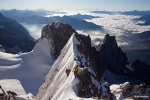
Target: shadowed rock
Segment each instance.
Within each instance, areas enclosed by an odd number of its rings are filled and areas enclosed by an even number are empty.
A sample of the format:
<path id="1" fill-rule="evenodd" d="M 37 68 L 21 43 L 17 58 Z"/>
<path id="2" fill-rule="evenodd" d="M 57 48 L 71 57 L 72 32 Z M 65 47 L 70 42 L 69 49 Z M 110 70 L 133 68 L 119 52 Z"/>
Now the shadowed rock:
<path id="1" fill-rule="evenodd" d="M 128 61 L 126 54 L 122 51 L 120 47 L 118 47 L 115 37 L 116 36 L 109 36 L 109 34 L 106 34 L 106 35 L 102 43 L 97 47 L 99 58 L 99 62 L 103 67 L 107 68 L 113 72 L 116 73 L 121 74 L 125 73 L 124 72 L 125 65 L 129 62 Z"/>
<path id="2" fill-rule="evenodd" d="M 51 55 L 54 60 L 56 60 L 60 54 L 60 52 L 67 42 L 73 33 L 77 33 L 76 32 L 71 26 L 67 24 L 63 24 L 59 22 L 55 23 L 52 23 L 50 26 L 49 24 L 44 26 L 42 30 L 41 38 L 45 38 L 44 37 L 48 38 L 49 42 L 50 46 L 51 44 L 50 50 L 51 48 L 50 53 Z"/>

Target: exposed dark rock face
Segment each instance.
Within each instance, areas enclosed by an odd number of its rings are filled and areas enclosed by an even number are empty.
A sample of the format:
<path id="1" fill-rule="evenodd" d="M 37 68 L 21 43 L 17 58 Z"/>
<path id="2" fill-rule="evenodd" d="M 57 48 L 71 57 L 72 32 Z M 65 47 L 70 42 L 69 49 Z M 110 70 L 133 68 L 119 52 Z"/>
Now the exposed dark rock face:
<path id="1" fill-rule="evenodd" d="M 135 100 L 141 100 L 139 99 L 145 100 L 149 100 L 150 99 L 149 94 L 150 96 L 150 85 L 148 85 L 144 83 L 139 85 L 134 85 L 128 84 L 128 86 L 123 88 L 123 93 L 124 97 L 131 97 Z"/>
<path id="2" fill-rule="evenodd" d="M 80 80 L 78 84 L 77 83 L 78 93 L 79 93 L 78 96 L 81 97 L 87 98 L 96 97 L 100 99 L 100 98 L 103 99 L 101 98 L 106 99 L 111 99 L 111 100 L 115 99 L 114 95 L 112 94 L 111 94 L 109 86 L 106 81 L 106 83 L 104 83 L 104 81 L 100 75 L 99 77 L 98 70 L 96 72 L 95 70 L 93 71 L 97 73 L 95 74 L 97 75 L 92 74 L 89 70 L 88 72 L 88 69 L 82 69 L 82 71 L 78 73 L 79 77 Z M 93 83 L 93 79 L 94 80 L 98 83 L 97 84 Z M 104 91 L 103 88 L 107 89 Z M 100 90 L 99 88 L 100 85 Z M 92 67 L 91 65 L 90 67 Z"/>
<path id="3" fill-rule="evenodd" d="M 58 56 L 59 56 L 62 49 L 65 45 L 69 39 L 72 34 L 77 32 L 71 27 L 71 26 L 67 24 L 63 24 L 58 22 L 59 23 L 52 23 L 52 25 L 45 25 L 42 30 L 42 33 L 41 38 L 47 37 L 45 38 L 49 39 L 49 42 L 51 46 L 50 49 L 51 49 L 50 53 L 53 59 L 56 60 Z"/>
<path id="4" fill-rule="evenodd" d="M 129 64 L 129 67 L 133 69 L 133 71 L 130 70 L 130 72 L 128 72 L 128 76 L 130 76 L 140 79 L 149 84 L 150 84 L 150 65 L 148 65 L 148 64 L 137 59 L 137 60 L 134 61 Z"/>
<path id="5" fill-rule="evenodd" d="M 105 70 L 108 69 L 112 72 L 116 74 L 127 76 L 133 78 L 137 78 L 144 81 L 148 83 L 149 77 L 148 73 L 150 66 L 145 63 L 138 60 L 134 61 L 133 63 L 129 63 L 128 59 L 126 55 L 117 44 L 117 43 L 114 36 L 110 36 L 107 34 L 104 39 L 102 43 L 96 48 L 95 47 L 91 47 L 91 38 L 88 36 L 81 35 L 76 33 L 74 29 L 70 26 L 66 24 L 58 23 L 52 23 L 52 25 L 46 25 L 43 29 L 41 38 L 48 38 L 51 46 L 51 54 L 54 60 L 58 57 L 59 58 L 56 60 L 56 64 L 51 68 L 54 70 L 50 70 L 51 74 L 49 72 L 49 76 L 46 77 L 46 80 L 41 87 L 41 91 L 44 93 L 43 91 L 51 91 L 49 90 L 48 90 L 47 86 L 55 83 L 50 83 L 53 78 L 58 78 L 56 74 L 57 74 L 55 70 L 58 68 L 59 69 L 58 65 L 62 66 L 62 63 L 59 63 L 64 59 L 67 52 L 65 52 L 69 49 L 69 45 L 68 47 L 63 49 L 64 46 L 67 42 L 72 34 L 73 33 L 75 32 L 75 38 L 78 40 L 79 44 L 78 44 L 74 47 L 73 48 L 77 49 L 76 55 L 73 59 L 73 63 L 75 61 L 80 62 L 80 66 L 81 70 L 78 74 L 79 83 L 76 84 L 78 92 L 77 96 L 87 98 L 92 97 L 96 97 L 106 99 L 115 99 L 114 95 L 110 92 L 109 86 L 105 80 L 104 80 L 102 75 Z M 142 95 L 146 94 L 146 95 L 150 92 L 144 87 L 149 87 L 149 85 L 141 84 L 143 85 L 138 85 L 134 86 L 129 84 L 124 84 L 121 88 L 123 92 L 122 93 L 124 97 L 129 97 L 134 96 L 135 90 L 138 89 L 143 88 L 138 92 Z M 67 61 L 63 67 L 65 66 L 64 73 L 66 73 L 66 77 L 67 79 L 72 71 L 66 65 Z M 72 64 L 68 64 L 71 69 L 73 66 Z M 144 74 L 144 70 L 147 70 Z M 126 88 L 122 87 L 126 85 Z M 39 97 L 42 96 L 40 93 Z M 62 50 L 62 53 L 60 52 L 62 48 Z M 92 81 L 94 80 L 95 82 Z M 145 91 L 147 92 L 142 92 Z"/>
<path id="6" fill-rule="evenodd" d="M 74 81 L 79 81 L 76 83 L 73 82 L 72 84 L 76 84 L 73 86 L 77 87 L 77 91 L 75 92 L 77 97 L 86 98 L 90 98 L 95 97 L 99 99 L 107 99 L 111 100 L 116 98 L 115 97 L 112 93 L 110 93 L 109 85 L 104 81 L 100 71 L 102 69 L 99 66 L 98 62 L 97 62 L 95 54 L 93 54 L 93 51 L 97 52 L 96 51 L 96 49 L 92 47 L 88 44 L 91 44 L 91 40 L 89 36 L 87 36 L 81 35 L 77 33 L 75 34 L 74 34 L 64 48 L 62 49 L 61 53 L 53 65 L 42 86 L 41 87 L 39 92 L 35 99 L 36 100 L 42 99 L 43 97 L 48 99 L 55 100 L 59 97 L 57 96 L 56 97 L 53 95 L 57 95 L 58 90 L 59 85 L 64 86 L 64 87 L 60 88 L 62 89 L 60 95 L 62 92 L 67 90 L 63 89 L 65 87 L 66 84 L 65 84 L 68 79 L 71 81 L 70 78 L 72 79 L 72 77 Z M 80 72 L 78 72 L 78 74 L 77 78 L 74 79 L 73 71 L 74 63 L 77 62 L 79 63 Z M 52 91 L 50 90 L 54 90 L 54 94 L 53 92 L 49 92 L 49 95 L 45 96 L 41 95 L 41 93 L 48 93 L 45 91 Z M 62 61 L 63 61 L 67 58 L 69 61 L 63 63 Z M 58 77 L 60 74 L 64 77 L 59 80 L 60 77 Z M 57 85 L 53 87 L 48 87 L 52 84 L 53 84 Z M 66 86 L 70 88 L 70 83 L 69 82 Z M 58 82 L 54 80 L 57 79 L 61 82 L 59 84 Z M 58 69 L 62 69 L 58 71 L 55 70 Z M 70 51 L 66 52 L 69 48 Z M 65 76 L 62 75 L 65 74 Z"/>
<path id="7" fill-rule="evenodd" d="M 115 36 L 109 36 L 109 34 L 107 34 L 104 39 L 102 43 L 97 47 L 99 58 L 99 62 L 103 67 L 107 68 L 113 72 L 115 73 L 122 74 L 124 73 L 124 69 L 125 65 L 129 62 L 128 61 L 126 54 L 122 51 L 120 47 L 119 48 L 115 39 Z"/>
<path id="8" fill-rule="evenodd" d="M 0 85 L 0 100 L 17 100 L 14 98 L 18 95 L 14 92 L 10 91 L 5 91 Z"/>
<path id="9" fill-rule="evenodd" d="M 130 64 L 126 55 L 121 49 L 122 48 L 118 47 L 115 37 L 116 36 L 109 36 L 107 33 L 102 43 L 100 43 L 100 44 L 97 48 L 99 59 L 99 65 L 105 69 L 109 69 L 112 72 L 116 74 L 123 75 L 134 78 L 141 79 L 139 80 L 143 81 L 147 83 L 150 83 L 150 73 L 149 75 L 150 70 L 150 66 L 144 62 L 139 61 L 141 60 L 136 60 L 131 63 Z"/>
<path id="10" fill-rule="evenodd" d="M 87 36 L 79 34 L 75 34 L 78 36 L 76 36 L 79 41 L 80 41 L 82 45 L 81 44 L 78 48 L 81 53 L 83 50 L 85 55 L 90 55 L 85 57 L 88 59 L 89 62 L 90 60 L 93 61 L 96 66 L 100 66 L 99 67 L 95 67 L 96 69 L 94 70 L 99 70 L 99 73 L 102 73 L 105 69 L 101 67 L 101 64 L 99 62 L 99 58 L 98 53 L 95 47 L 91 47 L 91 39 L 89 35 Z M 84 45 L 84 48 L 81 46 Z M 86 48 L 86 53 L 85 51 Z"/>
<path id="11" fill-rule="evenodd" d="M 80 70 L 82 70 L 82 71 L 78 73 L 80 81 L 77 86 L 79 94 L 79 97 L 96 97 L 106 99 L 114 99 L 114 96 L 110 93 L 109 86 L 109 85 L 103 83 L 104 81 L 102 77 L 102 73 L 104 69 L 101 67 L 100 66 L 98 62 L 98 55 L 96 55 L 97 53 L 96 48 L 92 47 L 88 44 L 91 44 L 91 38 L 89 36 L 79 35 L 81 34 L 76 34 L 76 37 L 81 44 L 79 45 L 77 45 L 78 53 L 79 51 L 81 55 L 76 57 L 79 59 L 77 59 L 80 63 L 80 67 L 84 68 Z M 97 81 L 101 87 L 100 91 L 98 87 L 98 86 L 95 85 L 92 81 L 93 79 Z M 82 62 L 82 58 L 83 60 L 85 56 L 86 62 L 84 63 Z M 92 73 L 87 69 L 92 69 L 94 73 Z M 105 92 L 101 89 L 104 88 L 106 88 L 106 90 Z M 85 68 L 87 66 L 90 68 Z"/>
<path id="12" fill-rule="evenodd" d="M 21 96 L 16 94 L 15 92 L 11 91 L 5 91 L 1 86 L 0 84 L 0 100 L 28 100 L 26 99 L 30 100 L 33 100 L 34 98 L 34 97 L 31 93 L 28 95 Z"/>
<path id="13" fill-rule="evenodd" d="M 10 18 L 4 17 L 1 13 L 0 15 L 0 45 L 1 45 L 7 49 L 6 52 L 8 51 L 10 53 L 26 52 L 28 52 L 32 50 L 35 44 L 35 40 L 31 37 L 26 29 L 16 21 L 14 20 L 8 19 Z"/>

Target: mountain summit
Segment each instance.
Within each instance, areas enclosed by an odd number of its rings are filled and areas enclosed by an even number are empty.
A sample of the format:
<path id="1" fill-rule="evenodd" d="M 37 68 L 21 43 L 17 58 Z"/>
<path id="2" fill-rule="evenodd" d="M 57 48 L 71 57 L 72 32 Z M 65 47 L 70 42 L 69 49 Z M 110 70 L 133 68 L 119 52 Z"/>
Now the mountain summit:
<path id="1" fill-rule="evenodd" d="M 148 88 L 144 94 L 141 89 L 138 93 L 148 95 L 149 85 L 137 85 L 135 86 L 129 83 L 123 83 L 123 85 L 122 89 L 121 93 L 122 93 L 126 92 L 126 96 L 125 94 L 117 94 L 113 92 L 118 90 L 112 86 L 111 89 L 115 89 L 114 91 L 110 90 L 109 86 L 107 82 L 103 76 L 103 71 L 104 73 L 107 69 L 108 70 L 117 75 L 121 75 L 121 77 L 128 77 L 128 79 L 130 74 L 132 78 L 140 78 L 138 79 L 142 80 L 143 75 L 140 77 L 129 67 L 136 66 L 138 67 L 145 66 L 145 68 L 149 70 L 147 64 L 143 63 L 140 62 L 142 61 L 135 61 L 135 63 L 130 63 L 126 55 L 117 44 L 115 37 L 116 36 L 111 36 L 107 33 L 103 41 L 97 48 L 93 47 L 91 47 L 91 40 L 90 36 L 87 36 L 79 34 L 75 32 L 73 33 L 70 38 L 62 50 L 60 48 L 60 54 L 56 60 L 47 76 L 45 78 L 44 82 L 41 86 L 35 100 L 45 100 L 49 99 L 54 100 L 71 99 L 75 99 L 88 98 L 92 99 L 92 97 L 96 97 L 100 99 L 109 99 L 122 98 L 121 96 L 125 96 L 123 98 L 126 98 L 133 95 L 132 94 L 131 92 L 135 92 L 136 88 L 140 88 L 140 86 L 147 86 Z M 46 28 L 47 29 L 51 28 L 51 31 L 56 32 L 55 34 L 58 34 L 62 37 L 62 33 L 59 34 L 61 28 L 59 30 L 57 26 L 57 25 L 53 23 L 50 27 Z M 77 65 L 80 67 L 77 78 L 75 78 L 73 71 L 73 67 Z M 128 88 L 126 88 L 126 84 L 131 87 L 135 87 L 132 91 L 128 91 Z M 55 40 L 51 39 L 51 43 L 58 44 L 62 44 L 59 42 L 52 42 Z M 46 37 L 51 37 L 50 34 L 48 35 L 44 33 L 43 36 Z M 142 70 L 140 71 L 137 67 L 136 71 L 142 72 Z M 145 76 L 147 77 L 143 79 L 148 79 L 149 76 Z M 122 86 L 121 83 L 118 87 Z M 52 31 L 56 29 L 58 31 Z M 57 40 L 57 35 L 55 36 Z M 54 29 L 52 27 L 54 25 Z M 59 26 L 61 25 L 60 23 Z"/>
<path id="2" fill-rule="evenodd" d="M 126 55 L 122 50 L 120 47 L 118 47 L 115 37 L 116 36 L 111 36 L 108 34 L 106 34 L 104 39 L 102 43 L 101 42 L 97 48 L 98 53 L 99 57 L 99 61 L 102 66 L 110 70 L 115 73 L 120 74 L 124 74 L 125 72 L 124 73 L 125 69 L 125 65 L 128 64 L 128 59 Z"/>
<path id="3" fill-rule="evenodd" d="M 65 46 L 61 51 L 61 53 L 57 60 L 55 62 L 47 76 L 45 78 L 44 82 L 41 87 L 40 86 L 39 92 L 36 97 L 35 100 L 50 100 L 48 99 L 55 100 L 65 100 L 74 99 L 89 98 L 95 97 L 108 99 L 112 99 L 114 96 L 110 93 L 108 84 L 106 83 L 100 75 L 101 75 L 97 69 L 98 69 L 98 65 L 97 64 L 94 60 L 94 58 L 90 56 L 87 52 L 88 52 L 86 48 L 87 48 L 83 41 L 81 42 L 79 37 L 87 37 L 77 34 L 78 33 L 74 33 L 69 40 Z M 79 75 L 76 79 L 72 71 L 73 68 L 77 63 L 80 67 Z"/>
<path id="4" fill-rule="evenodd" d="M 107 69 L 114 73 L 119 75 L 123 75 L 132 78 L 130 77 L 135 78 L 136 78 L 140 80 L 149 84 L 150 84 L 150 73 L 149 75 L 150 69 L 150 65 L 148 65 L 148 64 L 137 59 L 137 60 L 130 62 L 127 57 L 125 52 L 122 51 L 121 47 L 118 46 L 116 41 L 115 36 L 111 36 L 108 34 L 106 34 L 104 39 L 102 43 L 101 43 L 96 47 L 97 49 L 98 55 L 98 59 L 99 57 L 98 62 L 100 63 L 101 67 L 104 67 L 102 68 Z"/>
<path id="5" fill-rule="evenodd" d="M 61 23 L 59 22 L 55 23 L 52 23 L 52 25 L 48 25 L 50 24 L 44 26 L 42 30 L 41 38 L 45 38 L 46 37 L 48 39 L 50 47 L 50 53 L 53 59 L 56 60 L 57 58 L 60 54 L 61 49 L 62 49 L 69 39 L 73 33 L 77 33 L 76 32 L 70 25 Z"/>

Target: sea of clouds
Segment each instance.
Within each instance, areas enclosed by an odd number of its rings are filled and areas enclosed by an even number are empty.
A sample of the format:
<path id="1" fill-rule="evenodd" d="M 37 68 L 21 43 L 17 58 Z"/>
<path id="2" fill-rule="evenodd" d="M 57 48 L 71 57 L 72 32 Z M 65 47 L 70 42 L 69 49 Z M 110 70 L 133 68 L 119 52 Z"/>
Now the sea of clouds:
<path id="1" fill-rule="evenodd" d="M 114 14 L 106 14 L 96 13 L 92 13 L 92 10 L 64 10 L 62 11 L 58 11 L 57 10 L 58 14 L 56 13 L 45 16 L 45 17 L 56 16 L 61 16 L 61 17 L 65 15 L 69 16 L 72 15 L 80 14 L 84 15 L 99 16 L 99 18 L 88 19 L 84 19 L 88 22 L 91 22 L 97 24 L 95 25 L 99 25 L 103 27 L 103 30 L 93 30 L 87 31 L 81 30 L 77 30 L 78 33 L 83 34 L 88 34 L 90 35 L 94 45 L 98 45 L 102 40 L 107 33 L 111 35 L 117 36 L 116 37 L 116 39 L 119 46 L 128 45 L 130 45 L 137 42 L 136 39 L 137 38 L 133 36 L 136 34 L 137 34 L 141 33 L 145 31 L 150 31 L 150 26 L 138 25 L 146 22 L 142 21 L 134 20 L 140 18 L 140 16 L 128 15 L 123 15 L 118 13 Z M 39 24 L 33 25 L 35 24 L 30 25 L 26 24 L 23 24 L 29 31 L 34 38 L 36 39 L 40 38 L 41 34 L 42 27 L 44 26 L 43 24 Z M 61 13 L 61 12 L 65 12 L 66 13 Z"/>

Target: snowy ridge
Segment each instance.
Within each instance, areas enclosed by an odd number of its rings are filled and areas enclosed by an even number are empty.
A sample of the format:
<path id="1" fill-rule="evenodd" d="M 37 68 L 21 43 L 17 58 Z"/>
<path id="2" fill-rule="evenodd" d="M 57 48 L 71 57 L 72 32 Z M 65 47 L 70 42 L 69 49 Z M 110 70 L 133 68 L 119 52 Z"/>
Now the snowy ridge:
<path id="1" fill-rule="evenodd" d="M 75 47 L 74 43 L 77 44 L 79 43 L 75 37 L 74 39 L 74 34 L 69 40 L 63 50 L 62 48 L 61 54 L 55 62 L 49 73 L 46 77 L 44 82 L 42 86 L 40 87 L 39 92 L 35 100 L 47 100 L 51 98 L 53 100 L 57 100 L 57 99 L 61 100 L 64 99 L 68 99 L 72 97 L 76 97 L 75 91 L 74 89 L 73 91 L 73 86 L 75 90 L 75 88 L 73 85 L 75 85 L 78 80 L 76 80 L 75 81 L 73 72 L 72 71 L 68 77 L 68 79 L 65 71 L 67 69 L 72 69 L 72 68 L 75 64 L 74 59 L 76 51 L 74 45 Z M 66 52 L 67 51 L 69 52 Z"/>
<path id="2" fill-rule="evenodd" d="M 77 45 L 81 44 L 80 43 L 77 39 L 75 35 L 76 34 L 73 34 L 65 46 L 61 51 L 61 53 L 60 55 L 53 65 L 48 74 L 45 78 L 44 82 L 41 86 L 39 90 L 39 92 L 34 100 L 67 100 L 71 99 L 76 100 L 82 99 L 86 97 L 86 99 L 94 100 L 93 99 L 92 97 L 95 96 L 96 98 L 100 97 L 101 98 L 109 98 L 110 95 L 109 94 L 107 89 L 106 84 L 103 84 L 103 81 L 97 81 L 95 78 L 97 74 L 91 69 L 91 67 L 86 66 L 86 62 L 85 55 L 78 51 Z M 80 68 L 79 73 L 78 73 L 80 77 L 76 78 L 75 77 L 73 72 L 72 71 L 73 67 L 77 64 L 75 63 L 82 63 L 84 67 L 85 68 Z M 91 73 L 87 76 L 83 77 L 84 72 L 81 71 L 85 69 L 87 69 L 87 72 L 85 73 Z M 77 61 L 79 57 L 83 57 L 84 58 L 80 61 L 82 62 L 77 62 Z M 88 82 L 90 83 L 85 86 L 87 87 L 82 87 L 83 83 L 86 84 L 86 82 Z M 67 75 L 67 70 L 70 70 L 69 75 Z M 87 78 L 88 76 L 88 80 Z M 92 76 L 89 76 L 90 75 Z M 101 85 L 102 84 L 104 85 Z M 91 96 L 92 95 L 94 96 Z"/>

